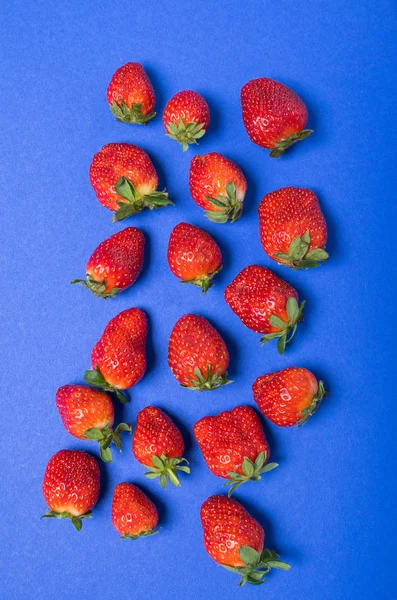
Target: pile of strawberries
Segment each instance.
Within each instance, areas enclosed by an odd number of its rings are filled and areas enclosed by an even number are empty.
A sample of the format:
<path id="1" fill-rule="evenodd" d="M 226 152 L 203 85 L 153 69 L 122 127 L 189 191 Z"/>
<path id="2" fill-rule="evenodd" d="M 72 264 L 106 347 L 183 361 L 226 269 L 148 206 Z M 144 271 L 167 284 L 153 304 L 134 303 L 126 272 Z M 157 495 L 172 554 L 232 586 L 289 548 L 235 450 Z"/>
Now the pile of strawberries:
<path id="1" fill-rule="evenodd" d="M 127 403 L 125 391 L 139 382 L 146 371 L 147 316 L 140 308 L 126 309 L 111 320 L 91 352 L 92 369 L 85 372 L 85 385 L 64 385 L 56 392 L 56 405 L 66 430 L 74 437 L 98 442 L 102 461 L 112 462 L 111 444 L 121 450 L 121 434 L 132 433 L 132 455 L 146 468 L 146 478 L 157 479 L 164 489 L 168 482 L 180 487 L 179 476 L 190 473 L 182 434 L 166 413 L 151 405 L 138 413 L 134 432 L 128 423 L 114 424 L 114 409 L 110 394 Z M 258 414 L 250 406 L 237 406 L 233 410 L 200 419 L 194 426 L 194 434 L 211 473 L 226 480 L 228 495 L 213 495 L 202 504 L 201 513 L 205 549 L 216 562 L 241 576 L 240 584 L 262 584 L 271 568 L 290 569 L 275 552 L 264 548 L 264 529 L 230 494 L 245 482 L 261 480 L 262 475 L 278 466 L 269 462 L 270 450 Z M 327 227 L 315 194 L 307 189 L 288 187 L 264 195 L 258 210 L 261 243 L 267 255 L 277 263 L 297 270 L 315 267 L 326 260 Z M 294 288 L 267 268 L 256 265 L 246 266 L 225 289 L 225 300 L 245 326 L 261 335 L 261 344 L 276 340 L 280 355 L 295 335 L 305 305 Z M 158 176 L 148 154 L 136 145 L 113 143 L 104 146 L 93 158 L 89 176 L 99 202 L 112 212 L 116 222 L 146 209 L 154 210 L 173 204 L 166 191 L 158 191 Z M 248 82 L 241 90 L 242 118 L 251 141 L 270 150 L 271 157 L 280 157 L 289 146 L 307 137 L 307 110 L 301 99 L 285 85 L 264 77 Z M 220 334 L 203 316 L 187 313 L 176 322 L 169 339 L 168 361 L 172 374 L 186 390 L 210 391 L 233 382 L 228 379 L 229 352 Z M 83 518 L 89 518 L 98 498 L 101 477 L 96 459 L 82 451 L 61 450 L 49 460 L 44 476 L 43 494 L 50 511 L 43 516 L 69 520 L 80 531 Z M 315 412 L 325 394 L 323 383 L 305 368 L 291 367 L 261 376 L 253 383 L 253 398 L 264 415 L 277 426 L 302 425 Z M 235 222 L 241 217 L 247 185 L 243 172 L 235 163 L 217 152 L 191 159 L 189 181 L 191 196 L 207 218 L 217 223 Z M 145 239 L 139 228 L 128 227 L 99 244 L 87 262 L 85 279 L 71 282 L 80 283 L 99 298 L 112 298 L 135 283 L 143 267 Z M 183 282 L 193 284 L 206 294 L 222 267 L 222 252 L 210 234 L 188 223 L 180 223 L 172 230 L 168 247 L 169 270 Z M 117 120 L 127 123 L 147 124 L 154 117 L 155 93 L 147 75 L 139 63 L 127 63 L 114 74 L 107 91 L 108 103 Z M 167 137 L 180 143 L 184 151 L 205 135 L 210 123 L 210 111 L 204 98 L 194 91 L 181 91 L 168 101 L 162 118 Z M 155 504 L 135 485 L 124 482 L 115 487 L 112 505 L 112 523 L 123 538 L 136 538 L 157 533 L 158 513 Z"/>

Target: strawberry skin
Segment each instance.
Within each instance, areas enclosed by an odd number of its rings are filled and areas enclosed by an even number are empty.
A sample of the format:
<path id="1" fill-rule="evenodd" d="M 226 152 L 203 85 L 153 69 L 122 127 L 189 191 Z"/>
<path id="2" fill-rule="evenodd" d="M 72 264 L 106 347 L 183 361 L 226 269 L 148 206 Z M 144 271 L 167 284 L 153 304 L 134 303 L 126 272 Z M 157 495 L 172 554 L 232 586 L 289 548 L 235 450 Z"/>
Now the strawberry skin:
<path id="1" fill-rule="evenodd" d="M 269 78 L 259 78 L 250 81 L 244 85 L 241 91 L 241 102 L 243 122 L 248 135 L 253 142 L 261 147 L 271 149 L 270 156 L 276 158 L 280 157 L 288 147 L 310 135 L 313 131 L 305 128 L 308 116 L 307 109 L 305 105 L 298 95 L 285 85 Z"/>
<path id="2" fill-rule="evenodd" d="M 84 452 L 80 451 L 61 450 L 51 457 L 45 471 L 42 487 L 43 496 L 50 510 L 47 514 L 43 515 L 44 518 L 69 518 L 77 531 L 82 530 L 82 518 L 90 518 L 91 512 L 98 499 L 100 487 L 100 473 L 98 465 L 95 459 Z"/>
<path id="3" fill-rule="evenodd" d="M 327 394 L 322 381 L 317 382 L 316 377 L 307 369 L 295 367 L 290 367 L 257 378 L 253 385 L 253 392 L 255 401 L 260 409 L 267 418 L 276 425 L 283 427 L 298 426 L 303 425 L 318 408 L 322 400 Z"/>
<path id="4" fill-rule="evenodd" d="M 189 187 L 191 195 L 196 204 L 206 210 L 205 215 L 209 220 L 220 223 L 224 223 L 228 221 L 234 222 L 240 218 L 247 185 L 245 177 L 241 169 L 232 161 L 219 153 L 213 152 L 201 156 L 197 155 L 191 160 L 189 178 Z"/>
<path id="5" fill-rule="evenodd" d="M 112 508 L 112 521 L 113 525 L 123 539 L 133 539 L 158 533 L 154 530 L 158 523 L 159 518 L 157 509 L 154 504 L 140 488 L 132 484 L 123 482 L 117 485 L 113 493 Z"/>
<path id="6" fill-rule="evenodd" d="M 189 144 L 198 144 L 197 140 L 204 136 L 210 124 L 210 114 L 208 105 L 204 98 L 197 92 L 190 90 L 184 90 L 174 95 L 168 102 L 165 108 L 163 116 L 163 123 L 167 137 L 177 140 L 182 146 L 184 152 L 188 149 Z"/>
<path id="7" fill-rule="evenodd" d="M 129 123 L 146 124 L 157 114 L 153 111 L 155 104 L 155 95 L 154 90 L 145 70 L 139 63 L 133 62 L 129 62 L 118 69 L 113 75 L 107 90 L 107 99 L 112 112 L 118 121 Z"/>
<path id="8" fill-rule="evenodd" d="M 304 188 L 286 187 L 267 194 L 262 200 L 258 208 L 260 228 L 260 237 L 263 248 L 269 257 L 281 264 L 286 265 L 294 269 L 298 269 L 315 267 L 328 258 L 328 254 L 325 250 L 327 238 L 327 227 L 316 196 L 312 191 Z"/>

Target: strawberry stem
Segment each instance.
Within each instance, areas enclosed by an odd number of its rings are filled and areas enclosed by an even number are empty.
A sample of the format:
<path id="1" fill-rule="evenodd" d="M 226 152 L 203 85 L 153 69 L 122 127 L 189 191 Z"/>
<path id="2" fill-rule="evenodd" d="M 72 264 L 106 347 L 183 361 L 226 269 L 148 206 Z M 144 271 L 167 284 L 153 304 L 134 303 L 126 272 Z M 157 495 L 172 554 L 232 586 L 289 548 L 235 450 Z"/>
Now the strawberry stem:
<path id="1" fill-rule="evenodd" d="M 278 141 L 274 143 L 274 148 L 270 152 L 270 157 L 274 158 L 278 158 L 282 156 L 285 151 L 291 146 L 296 143 L 305 139 L 313 133 L 313 130 L 307 129 L 302 131 L 299 133 L 294 133 L 290 135 L 290 136 L 286 138 L 282 138 Z"/>
<path id="2" fill-rule="evenodd" d="M 156 116 L 156 112 L 152 112 L 144 116 L 141 109 L 142 105 L 141 104 L 133 103 L 130 108 L 121 98 L 117 102 L 113 101 L 110 106 L 111 111 L 116 118 L 117 121 L 126 123 L 137 124 L 142 124 L 146 125 L 150 120 Z"/>
<path id="3" fill-rule="evenodd" d="M 208 363 L 207 368 L 205 375 L 202 372 L 198 367 L 194 368 L 194 372 L 195 378 L 190 378 L 191 385 L 182 385 L 183 387 L 200 392 L 205 391 L 209 391 L 231 383 L 234 381 L 227 379 L 227 372 L 220 374 L 218 370 L 214 373 L 211 373 L 212 366 Z"/>
<path id="4" fill-rule="evenodd" d="M 188 148 L 189 144 L 198 144 L 197 140 L 204 136 L 206 132 L 204 128 L 205 123 L 197 124 L 194 122 L 190 122 L 185 125 L 181 117 L 177 125 L 170 121 L 166 127 L 167 132 L 166 136 L 180 143 L 185 152 Z"/>
<path id="5" fill-rule="evenodd" d="M 114 187 L 117 194 L 123 198 L 123 200 L 116 200 L 119 208 L 112 217 L 112 221 L 119 221 L 140 212 L 145 208 L 149 208 L 151 210 L 160 208 L 169 205 L 173 205 L 173 202 L 168 198 L 168 194 L 165 190 L 161 192 L 157 191 L 153 191 L 148 194 L 140 196 L 133 184 L 129 179 L 123 176 L 116 183 Z"/>
<path id="6" fill-rule="evenodd" d="M 100 453 L 101 459 L 105 462 L 112 462 L 112 453 L 110 449 L 111 442 L 113 442 L 121 453 L 121 443 L 120 432 L 127 431 L 132 432 L 132 429 L 130 425 L 125 423 L 120 423 L 114 431 L 107 423 L 102 429 L 96 428 L 91 428 L 85 431 L 85 435 L 86 439 L 96 441 L 100 444 Z"/>
<path id="7" fill-rule="evenodd" d="M 73 515 L 67 511 L 59 512 L 61 513 L 51 510 L 44 515 L 40 518 L 49 518 L 66 519 L 70 519 L 74 528 L 79 532 L 82 528 L 82 519 L 87 518 L 91 518 L 92 511 L 90 510 L 83 514 L 78 516 Z"/>
<path id="8" fill-rule="evenodd" d="M 207 210 L 203 215 L 211 221 L 219 223 L 225 223 L 229 221 L 232 223 L 236 221 L 241 217 L 242 211 L 242 201 L 237 199 L 237 191 L 234 182 L 229 182 L 226 187 L 226 195 L 218 195 L 216 198 L 207 196 L 204 198 L 220 210 Z"/>
<path id="9" fill-rule="evenodd" d="M 240 587 L 247 583 L 257 585 L 264 583 L 266 580 L 266 576 L 272 568 L 283 570 L 290 570 L 291 566 L 283 561 L 279 561 L 279 555 L 271 550 L 265 549 L 260 553 L 250 546 L 241 546 L 239 549 L 239 554 L 241 559 L 245 565 L 244 567 L 232 567 L 228 565 L 220 565 L 231 572 L 238 573 L 241 577 L 240 581 L 238 585 Z"/>
<path id="10" fill-rule="evenodd" d="M 311 239 L 309 230 L 302 237 L 298 236 L 291 242 L 287 254 L 280 252 L 275 253 L 274 256 L 278 260 L 279 264 L 283 264 L 293 269 L 305 269 L 318 267 L 320 262 L 323 262 L 328 259 L 329 255 L 323 248 L 316 248 L 310 251 L 309 250 Z"/>
<path id="11" fill-rule="evenodd" d="M 219 268 L 209 274 L 202 275 L 190 280 L 181 280 L 180 282 L 183 284 L 192 284 L 201 289 L 203 295 L 207 292 L 209 288 L 213 286 L 212 278 L 221 271 L 223 267 L 222 268 L 222 264 Z"/>
<path id="12" fill-rule="evenodd" d="M 241 467 L 243 472 L 243 474 L 235 472 L 230 472 L 228 473 L 230 480 L 225 483 L 224 486 L 231 486 L 228 492 L 228 497 L 230 497 L 239 486 L 248 481 L 257 481 L 261 480 L 261 475 L 266 472 L 268 472 L 278 467 L 278 463 L 266 463 L 267 459 L 267 452 L 264 451 L 259 454 L 253 463 L 248 457 L 245 457 Z"/>
<path id="13" fill-rule="evenodd" d="M 279 330 L 265 335 L 260 338 L 261 346 L 274 339 L 278 339 L 277 348 L 279 354 L 283 354 L 286 346 L 293 338 L 296 332 L 298 323 L 303 320 L 302 313 L 306 302 L 302 301 L 299 307 L 295 297 L 289 297 L 286 304 L 288 318 L 288 322 L 284 321 L 277 316 L 272 314 L 268 318 L 270 325 L 271 325 Z"/>
<path id="14" fill-rule="evenodd" d="M 186 458 L 180 457 L 168 458 L 164 453 L 159 457 L 153 454 L 152 459 L 152 465 L 145 465 L 148 467 L 149 471 L 144 474 L 147 478 L 152 479 L 160 478 L 160 486 L 166 489 L 167 480 L 172 484 L 178 487 L 181 486 L 177 473 L 177 471 L 182 471 L 188 474 L 190 473 L 190 468 L 182 463 L 189 464 Z"/>
<path id="15" fill-rule="evenodd" d="M 92 386 L 97 387 L 109 392 L 115 393 L 120 402 L 124 403 L 128 403 L 128 397 L 125 395 L 118 389 L 114 386 L 108 383 L 104 378 L 100 371 L 98 365 L 95 369 L 91 370 L 86 370 L 84 376 L 85 382 Z"/>
<path id="16" fill-rule="evenodd" d="M 72 284 L 79 284 L 90 291 L 96 296 L 104 299 L 113 298 L 121 291 L 120 288 L 113 288 L 105 292 L 106 288 L 106 283 L 104 278 L 102 281 L 96 281 L 91 275 L 87 274 L 86 276 L 86 280 L 77 279 L 70 282 Z"/>

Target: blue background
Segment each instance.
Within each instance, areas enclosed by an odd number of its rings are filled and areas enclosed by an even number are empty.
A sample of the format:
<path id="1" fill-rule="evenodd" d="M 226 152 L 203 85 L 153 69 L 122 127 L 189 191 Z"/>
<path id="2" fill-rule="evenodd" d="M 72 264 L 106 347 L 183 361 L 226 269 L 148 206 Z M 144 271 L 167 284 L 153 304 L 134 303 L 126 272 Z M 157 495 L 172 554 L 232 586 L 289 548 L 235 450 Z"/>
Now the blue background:
<path id="1" fill-rule="evenodd" d="M 396 275 L 395 241 L 395 110 L 396 6 L 392 0 L 343 1 L 177 0 L 160 2 L 39 0 L 1 3 L 1 152 L 2 386 L 1 599 L 42 599 L 109 596 L 143 600 L 186 598 L 230 600 L 245 598 L 335 600 L 395 598 L 395 410 L 395 299 L 391 286 Z M 46 508 L 41 493 L 42 476 L 49 457 L 61 448 L 83 448 L 95 453 L 95 445 L 76 441 L 63 428 L 54 403 L 56 389 L 65 383 L 79 382 L 90 363 L 90 351 L 109 319 L 130 306 L 142 307 L 150 317 L 149 369 L 143 381 L 132 390 L 130 405 L 117 409 L 118 417 L 134 423 L 137 411 L 151 403 L 167 409 L 184 431 L 192 474 L 183 478 L 183 488 L 162 491 L 157 483 L 144 480 L 142 467 L 132 458 L 129 439 L 124 436 L 124 454 L 102 470 L 102 492 L 93 517 L 78 534 L 68 522 L 39 521 Z M 209 495 L 223 491 L 222 482 L 208 471 L 190 434 L 195 420 L 242 403 L 253 404 L 251 386 L 257 376 L 290 365 L 306 366 L 323 378 L 331 393 L 315 417 L 301 430 L 265 426 L 278 468 L 259 483 L 243 486 L 236 495 L 266 527 L 268 545 L 294 566 L 290 573 L 273 572 L 265 586 L 236 588 L 236 577 L 217 566 L 204 551 L 198 509 Z M 288 185 L 308 187 L 317 192 L 329 227 L 329 263 L 313 272 L 294 272 L 278 267 L 265 256 L 259 241 L 256 207 L 266 192 Z M 273 344 L 260 349 L 257 335 L 242 326 L 223 300 L 223 289 L 245 265 L 256 262 L 270 267 L 293 284 L 307 301 L 305 321 L 284 357 L 279 357 Z M 109 212 L 97 202 L 87 175 L 92 156 L 103 144 L 120 141 L 140 144 L 150 154 L 176 206 L 112 225 Z M 240 120 L 239 91 L 246 80 L 270 75 L 295 89 L 307 103 L 313 135 L 278 161 L 250 142 Z M 181 389 L 167 367 L 167 341 L 174 322 L 186 311 L 207 316 L 225 337 L 231 353 L 230 376 L 236 381 L 222 390 L 200 395 Z M 86 260 L 99 242 L 128 224 L 140 226 L 147 236 L 146 266 L 138 282 L 115 301 L 104 302 L 67 282 L 83 275 Z M 188 194 L 188 168 L 192 154 L 217 150 L 241 164 L 249 183 L 243 219 L 232 226 L 208 223 Z M 225 267 L 206 297 L 193 287 L 181 286 L 167 268 L 166 251 L 170 230 L 183 219 L 211 231 L 223 250 Z M 146 67 L 156 89 L 158 117 L 146 128 L 115 123 L 106 101 L 106 88 L 113 72 L 127 61 L 139 61 Z M 141 484 L 160 507 L 161 534 L 136 542 L 120 541 L 110 522 L 111 490 L 123 479 Z M 183 154 L 179 146 L 164 136 L 160 114 L 171 95 L 187 87 L 202 93 L 210 104 L 212 124 L 199 146 Z"/>

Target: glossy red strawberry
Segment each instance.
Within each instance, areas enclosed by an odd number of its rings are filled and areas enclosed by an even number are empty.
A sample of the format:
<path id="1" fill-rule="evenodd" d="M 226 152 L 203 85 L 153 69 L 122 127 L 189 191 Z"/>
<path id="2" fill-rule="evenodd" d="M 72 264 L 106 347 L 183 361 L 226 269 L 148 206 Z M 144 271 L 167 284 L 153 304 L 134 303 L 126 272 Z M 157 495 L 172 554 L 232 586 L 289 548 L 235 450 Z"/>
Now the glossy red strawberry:
<path id="1" fill-rule="evenodd" d="M 262 527 L 245 509 L 239 502 L 225 496 L 215 495 L 210 497 L 203 503 L 200 513 L 204 536 L 204 547 L 213 560 L 230 571 L 238 573 L 241 577 L 239 586 L 249 583 L 257 585 L 265 582 L 265 577 L 272 567 L 284 570 L 290 570 L 290 565 L 278 560 L 279 556 L 274 552 L 263 548 L 265 535 Z"/>
<path id="2" fill-rule="evenodd" d="M 192 199 L 202 208 L 206 210 L 205 215 L 209 220 L 220 223 L 224 223 L 228 221 L 234 222 L 241 217 L 244 197 L 247 189 L 247 182 L 241 169 L 232 161 L 221 154 L 213 152 L 202 156 L 196 156 L 191 160 L 189 179 L 189 186 Z"/>
<path id="3" fill-rule="evenodd" d="M 268 463 L 270 451 L 260 420 L 256 412 L 248 406 L 237 406 L 231 411 L 225 411 L 216 416 L 201 418 L 194 426 L 194 434 L 208 467 L 216 476 L 225 478 L 229 480 L 225 485 L 230 485 L 229 496 L 243 483 L 247 481 L 257 481 L 261 479 L 261 474 L 271 470 L 278 466 L 276 463 Z"/>
<path id="4" fill-rule="evenodd" d="M 186 314 L 179 319 L 173 329 L 170 337 L 168 349 L 168 363 L 173 374 L 181 385 L 190 389 L 198 391 L 212 390 L 232 382 L 227 379 L 227 369 L 229 361 L 229 356 L 227 348 L 221 336 L 211 324 L 203 317 L 193 314 Z"/>
<path id="5" fill-rule="evenodd" d="M 146 371 L 146 353 L 147 321 L 145 313 L 137 308 L 131 308 L 120 313 L 108 323 L 100 339 L 94 347 L 91 356 L 93 370 L 86 371 L 84 379 L 89 384 L 115 393 L 121 402 L 126 402 L 127 398 L 120 392 L 133 386 L 140 381 Z"/>
<path id="6" fill-rule="evenodd" d="M 167 481 L 176 486 L 181 486 L 177 472 L 182 471 L 189 474 L 190 470 L 188 466 L 181 464 L 189 462 L 183 456 L 185 448 L 183 438 L 179 430 L 166 413 L 153 406 L 148 406 L 138 413 L 136 427 L 133 436 L 132 448 L 135 458 L 142 464 L 149 468 L 149 472 L 144 475 L 150 479 L 160 478 L 160 485 L 165 489 Z"/>
<path id="7" fill-rule="evenodd" d="M 278 337 L 277 347 L 280 354 L 284 352 L 286 344 L 291 341 L 295 334 L 298 322 L 302 320 L 302 312 L 306 301 L 298 305 L 298 295 L 295 289 L 266 268 L 256 265 L 251 265 L 244 268 L 225 290 L 225 300 L 233 311 L 249 329 L 259 333 L 266 334 L 260 340 L 262 344 Z"/>
<path id="8" fill-rule="evenodd" d="M 157 508 L 154 504 L 140 488 L 132 484 L 123 482 L 117 485 L 113 493 L 112 508 L 112 523 L 123 539 L 137 539 L 141 537 L 159 533 L 155 529 L 159 520 Z"/>
<path id="9" fill-rule="evenodd" d="M 90 518 L 92 510 L 98 499 L 100 487 L 100 473 L 98 465 L 95 459 L 84 452 L 80 451 L 61 450 L 51 457 L 45 471 L 42 487 L 43 496 L 50 510 L 42 518 L 69 518 L 77 531 L 82 530 L 82 518 Z"/>
<path id="10" fill-rule="evenodd" d="M 178 141 L 182 146 L 184 152 L 188 149 L 189 144 L 197 144 L 197 140 L 204 136 L 210 124 L 210 114 L 208 105 L 204 98 L 197 92 L 189 90 L 185 90 L 177 93 L 169 100 L 165 108 L 163 116 L 163 122 L 167 137 Z"/>
<path id="11" fill-rule="evenodd" d="M 155 105 L 155 95 L 154 90 L 145 70 L 139 63 L 133 62 L 129 62 L 118 69 L 113 76 L 107 90 L 107 99 L 112 112 L 118 121 L 129 123 L 147 124 L 156 114 L 153 110 Z"/>
<path id="12" fill-rule="evenodd" d="M 115 296 L 132 285 L 138 277 L 143 266 L 145 239 L 143 233 L 138 229 L 131 226 L 119 232 L 114 234 L 100 244 L 92 254 L 86 266 L 86 280 L 72 280 L 72 284 L 79 283 L 88 289 L 96 296 L 107 299 Z"/>
<path id="13" fill-rule="evenodd" d="M 295 367 L 290 367 L 257 378 L 253 385 L 253 392 L 255 401 L 262 412 L 272 422 L 281 427 L 299 426 L 305 423 L 318 408 L 323 398 L 327 395 L 322 381 L 317 382 L 316 377 L 307 369 Z"/>
<path id="14" fill-rule="evenodd" d="M 161 192 L 157 192 L 158 177 L 155 169 L 147 153 L 138 146 L 124 143 L 111 143 L 104 146 L 99 152 L 94 155 L 90 168 L 90 180 L 100 203 L 107 208 L 115 213 L 112 218 L 113 221 L 118 221 L 140 212 L 145 208 L 156 209 L 172 204 L 165 190 Z"/>
<path id="15" fill-rule="evenodd" d="M 285 150 L 295 143 L 306 138 L 313 132 L 309 129 L 305 129 L 308 115 L 306 106 L 297 94 L 285 85 L 269 78 L 259 78 L 250 81 L 244 85 L 241 91 L 242 118 L 246 130 L 251 140 L 257 145 L 271 150 L 270 156 L 278 158 L 283 154 Z"/>

